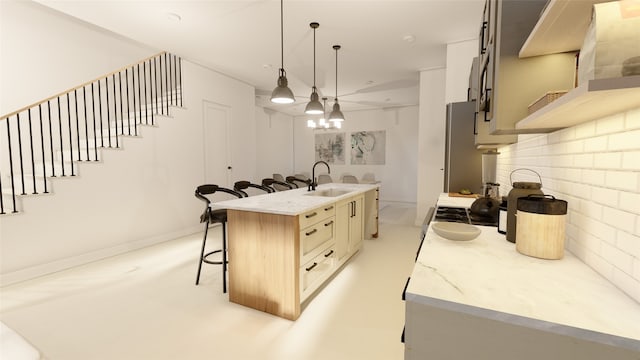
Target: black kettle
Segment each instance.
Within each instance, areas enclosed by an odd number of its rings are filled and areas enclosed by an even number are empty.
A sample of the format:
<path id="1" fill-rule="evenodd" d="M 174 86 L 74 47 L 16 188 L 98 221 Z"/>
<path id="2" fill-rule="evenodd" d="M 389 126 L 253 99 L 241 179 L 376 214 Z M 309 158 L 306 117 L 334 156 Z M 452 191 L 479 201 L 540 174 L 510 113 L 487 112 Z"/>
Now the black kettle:
<path id="1" fill-rule="evenodd" d="M 499 215 L 499 211 L 500 201 L 494 198 L 488 196 L 484 196 L 477 199 L 473 202 L 470 208 L 471 213 L 483 217 L 492 219 L 497 219 Z"/>

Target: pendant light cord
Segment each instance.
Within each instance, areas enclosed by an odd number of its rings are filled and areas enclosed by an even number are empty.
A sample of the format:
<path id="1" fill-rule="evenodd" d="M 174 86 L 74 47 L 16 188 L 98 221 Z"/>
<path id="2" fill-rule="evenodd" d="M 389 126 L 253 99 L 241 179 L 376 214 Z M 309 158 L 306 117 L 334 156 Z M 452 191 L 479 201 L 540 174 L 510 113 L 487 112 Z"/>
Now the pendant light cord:
<path id="1" fill-rule="evenodd" d="M 313 72 L 314 76 L 313 85 L 314 91 L 316 88 L 316 29 L 314 26 L 313 30 L 314 44 L 314 57 L 313 55 L 314 61 L 314 70 Z"/>
<path id="2" fill-rule="evenodd" d="M 334 46 L 335 51 L 336 50 L 335 54 L 336 58 L 336 75 L 335 88 L 336 88 L 335 95 L 336 93 L 335 99 L 337 103 L 338 99 L 337 89 L 338 73 L 338 51 L 339 47 Z"/>
<path id="3" fill-rule="evenodd" d="M 281 0 L 281 70 L 284 71 L 283 60 L 284 56 L 283 43 L 283 0 Z"/>

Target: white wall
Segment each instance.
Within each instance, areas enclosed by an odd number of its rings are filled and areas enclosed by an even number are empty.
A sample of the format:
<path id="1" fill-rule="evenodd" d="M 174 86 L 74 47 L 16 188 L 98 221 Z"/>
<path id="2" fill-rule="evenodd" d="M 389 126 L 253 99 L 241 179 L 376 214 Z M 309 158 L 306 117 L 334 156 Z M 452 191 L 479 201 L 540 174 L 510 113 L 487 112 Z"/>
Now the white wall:
<path id="1" fill-rule="evenodd" d="M 447 44 L 446 71 L 446 76 L 445 103 L 467 101 L 467 90 L 469 86 L 469 76 L 473 58 L 478 56 L 478 39 L 470 40 Z"/>
<path id="2" fill-rule="evenodd" d="M 512 170 L 520 167 L 534 170 L 542 176 L 543 192 L 568 202 L 566 248 L 637 301 L 640 301 L 640 140 L 640 108 L 634 110 L 589 122 L 549 134 L 537 135 L 520 135 L 516 144 L 499 148 L 498 169 L 498 181 L 501 185 L 501 191 L 506 195 L 511 188 L 509 177 Z M 518 171 L 513 174 L 514 181 L 532 181 L 525 171 Z"/>
<path id="3" fill-rule="evenodd" d="M 418 107 L 397 108 L 386 110 L 375 110 L 344 112 L 345 118 L 341 132 L 346 134 L 345 140 L 349 148 L 345 149 L 345 165 L 330 164 L 333 181 L 339 180 L 343 174 L 348 173 L 360 178 L 366 173 L 374 173 L 376 180 L 381 181 L 380 201 L 409 202 L 414 204 L 416 197 L 416 168 L 418 148 Z M 350 133 L 360 131 L 382 131 L 386 131 L 386 157 L 384 165 L 352 165 L 350 161 Z M 315 142 L 315 134 L 324 132 L 321 130 L 314 130 L 306 127 L 306 117 L 295 117 L 294 124 L 295 173 L 311 173 L 315 158 L 314 146 Z M 316 168 L 320 172 L 326 172 L 326 168 L 322 165 Z M 326 130 L 332 132 L 337 130 Z"/>
<path id="4" fill-rule="evenodd" d="M 172 118 L 159 118 L 157 127 L 142 127 L 140 138 L 123 138 L 123 149 L 103 150 L 102 162 L 79 163 L 77 177 L 58 178 L 52 181 L 53 194 L 25 197 L 22 213 L 0 217 L 0 270 L 3 284 L 51 272 L 201 230 L 198 218 L 204 204 L 193 196 L 195 187 L 205 182 L 204 161 L 203 116 L 203 100 L 211 101 L 231 109 L 229 137 L 234 180 L 255 178 L 257 157 L 254 88 L 183 59 L 184 109 L 171 109 Z M 92 43 L 109 43 L 104 49 L 92 50 L 108 58 L 112 52 L 128 57 L 139 57 L 148 50 L 130 51 L 132 44 L 118 37 L 109 37 L 79 23 L 72 26 L 51 26 L 68 18 L 49 12 L 43 12 L 27 3 L 20 11 L 2 12 L 2 18 L 16 16 L 15 21 L 48 31 L 60 47 L 72 52 L 85 52 L 85 45 L 76 43 L 79 37 Z M 44 59 L 51 55 L 45 46 L 41 54 L 34 53 L 39 43 L 30 43 L 28 36 L 24 41 L 2 44 L 3 56 L 5 51 L 19 58 L 35 56 Z M 55 77 L 45 77 L 47 81 L 26 78 L 19 84 L 26 89 L 39 89 L 42 82 L 50 89 L 64 89 L 68 85 L 55 82 Z M 64 65 L 70 69 L 86 69 L 90 72 L 102 71 L 102 64 L 91 70 L 83 57 Z M 59 63 L 42 61 L 39 65 L 46 73 L 67 72 L 58 68 Z M 27 73 L 31 62 L 15 60 L 15 73 Z M 4 103 L 6 91 L 1 95 Z M 36 17 L 42 22 L 33 22 Z"/>
<path id="5" fill-rule="evenodd" d="M 256 169 L 256 179 L 247 179 L 257 184 L 264 178 L 271 178 L 274 173 L 279 173 L 285 176 L 294 173 L 293 161 L 294 157 L 293 117 L 273 110 L 260 107 L 255 107 L 256 146 L 257 150 Z"/>
<path id="6" fill-rule="evenodd" d="M 434 206 L 439 194 L 443 192 L 444 170 L 444 158 L 446 111 L 445 96 L 444 92 L 445 86 L 445 68 L 422 71 L 420 75 L 420 103 L 418 136 L 419 140 L 417 170 L 417 197 L 416 218 L 415 222 L 417 225 L 422 223 L 430 207 Z"/>
<path id="7" fill-rule="evenodd" d="M 0 1 L 0 89 L 0 114 L 7 114 L 58 93 L 62 92 L 115 70 L 123 66 L 143 59 L 160 51 L 79 21 L 51 9 L 30 1 Z"/>

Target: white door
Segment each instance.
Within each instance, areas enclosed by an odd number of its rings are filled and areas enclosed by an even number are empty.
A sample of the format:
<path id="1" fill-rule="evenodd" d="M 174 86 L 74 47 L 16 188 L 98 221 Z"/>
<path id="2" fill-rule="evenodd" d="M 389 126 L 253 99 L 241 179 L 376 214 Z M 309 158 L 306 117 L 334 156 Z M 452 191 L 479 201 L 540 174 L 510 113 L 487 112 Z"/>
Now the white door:
<path id="1" fill-rule="evenodd" d="M 203 124 L 204 155 L 205 183 L 214 184 L 225 187 L 230 187 L 231 172 L 230 151 L 228 142 L 229 136 L 228 128 L 229 130 L 230 108 L 228 107 L 205 100 L 203 103 L 203 113 L 204 119 Z"/>

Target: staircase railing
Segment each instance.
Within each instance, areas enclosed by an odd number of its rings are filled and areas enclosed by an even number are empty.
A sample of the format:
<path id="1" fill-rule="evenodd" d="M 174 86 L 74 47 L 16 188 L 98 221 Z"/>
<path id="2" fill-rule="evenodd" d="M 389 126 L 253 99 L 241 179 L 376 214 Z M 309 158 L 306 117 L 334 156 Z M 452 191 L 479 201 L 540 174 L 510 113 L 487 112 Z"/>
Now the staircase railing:
<path id="1" fill-rule="evenodd" d="M 138 125 L 156 125 L 156 115 L 169 116 L 169 106 L 182 106 L 182 59 L 165 51 L 133 64 L 21 109 L 0 117 L 0 214 L 19 212 L 16 202 L 17 195 L 49 193 L 46 177 L 77 176 L 76 162 L 91 161 L 101 161 L 99 148 L 120 148 L 123 136 L 138 136 Z"/>

